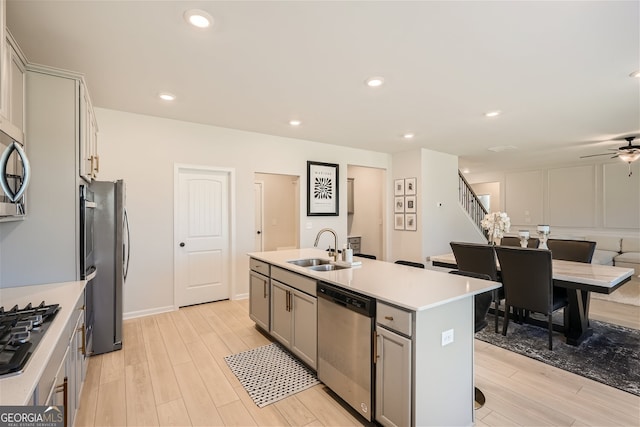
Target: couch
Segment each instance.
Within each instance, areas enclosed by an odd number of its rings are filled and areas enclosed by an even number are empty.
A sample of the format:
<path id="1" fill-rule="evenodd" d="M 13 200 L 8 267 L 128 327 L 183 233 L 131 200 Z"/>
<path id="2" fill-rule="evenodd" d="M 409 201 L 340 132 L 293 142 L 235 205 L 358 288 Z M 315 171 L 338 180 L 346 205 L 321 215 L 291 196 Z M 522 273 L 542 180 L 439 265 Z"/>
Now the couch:
<path id="1" fill-rule="evenodd" d="M 592 261 L 592 263 L 617 266 L 631 268 L 635 268 L 635 275 L 640 274 L 640 237 L 626 237 L 596 236 L 586 236 L 584 240 L 596 241 L 596 247 Z"/>

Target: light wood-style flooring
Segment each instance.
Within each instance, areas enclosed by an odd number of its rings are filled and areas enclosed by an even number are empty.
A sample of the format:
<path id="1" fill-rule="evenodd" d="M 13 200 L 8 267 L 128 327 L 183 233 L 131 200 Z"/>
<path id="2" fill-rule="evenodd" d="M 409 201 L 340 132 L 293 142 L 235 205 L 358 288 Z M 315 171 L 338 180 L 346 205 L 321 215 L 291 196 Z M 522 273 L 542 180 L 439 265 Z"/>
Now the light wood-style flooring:
<path id="1" fill-rule="evenodd" d="M 269 340 L 257 330 L 248 316 L 248 300 L 219 302 L 184 308 L 179 311 L 124 321 L 124 350 L 92 357 L 90 361 L 76 426 L 215 426 L 344 426 L 363 425 L 363 421 L 338 402 L 322 384 L 263 408 L 258 408 L 226 365 L 224 356 L 268 344 Z M 640 398 L 477 340 L 475 344 L 475 381 L 488 400 L 485 406 L 475 412 L 477 426 L 640 426 Z M 593 300 L 591 310 L 593 318 L 640 328 L 640 307 Z"/>

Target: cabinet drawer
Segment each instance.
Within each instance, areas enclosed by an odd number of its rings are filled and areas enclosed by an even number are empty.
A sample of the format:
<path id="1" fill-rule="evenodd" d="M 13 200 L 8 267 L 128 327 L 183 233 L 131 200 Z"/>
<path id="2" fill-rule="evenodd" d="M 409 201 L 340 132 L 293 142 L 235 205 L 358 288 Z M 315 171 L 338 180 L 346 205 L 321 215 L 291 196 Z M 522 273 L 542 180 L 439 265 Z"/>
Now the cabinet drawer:
<path id="1" fill-rule="evenodd" d="M 277 280 L 282 283 L 313 296 L 316 296 L 316 280 L 308 277 L 303 276 L 275 266 L 273 266 L 271 272 L 271 278 Z"/>
<path id="2" fill-rule="evenodd" d="M 395 307 L 379 302 L 378 301 L 377 306 L 376 322 L 381 325 L 387 328 L 398 332 L 407 336 L 412 336 L 412 313 L 399 308 Z"/>
<path id="3" fill-rule="evenodd" d="M 250 258 L 250 269 L 257 272 L 262 274 L 268 277 L 270 274 L 270 264 L 264 262 L 253 258 Z"/>

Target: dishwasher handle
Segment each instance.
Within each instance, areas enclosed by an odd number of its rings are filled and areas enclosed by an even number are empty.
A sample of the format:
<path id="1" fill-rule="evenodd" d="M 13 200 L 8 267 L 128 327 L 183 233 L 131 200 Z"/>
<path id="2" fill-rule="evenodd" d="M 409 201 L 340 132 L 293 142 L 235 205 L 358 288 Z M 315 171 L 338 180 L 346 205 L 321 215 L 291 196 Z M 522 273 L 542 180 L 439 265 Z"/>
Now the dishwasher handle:
<path id="1" fill-rule="evenodd" d="M 322 282 L 317 282 L 317 297 L 324 299 L 365 316 L 370 317 L 375 317 L 375 311 L 376 303 L 375 299 L 340 288 L 339 287 Z"/>

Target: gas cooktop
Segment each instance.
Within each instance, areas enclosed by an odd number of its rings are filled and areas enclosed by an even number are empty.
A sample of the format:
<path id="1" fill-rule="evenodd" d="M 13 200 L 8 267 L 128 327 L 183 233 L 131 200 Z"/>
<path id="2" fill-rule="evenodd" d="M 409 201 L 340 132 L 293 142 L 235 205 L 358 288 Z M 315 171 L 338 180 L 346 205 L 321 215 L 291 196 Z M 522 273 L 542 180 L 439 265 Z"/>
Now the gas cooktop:
<path id="1" fill-rule="evenodd" d="M 21 309 L 17 305 L 6 312 L 4 307 L 0 307 L 0 377 L 19 374 L 23 371 L 30 357 L 41 340 L 60 308 L 58 304 L 48 305 L 44 301 L 39 305 L 35 307 L 30 303 Z"/>

